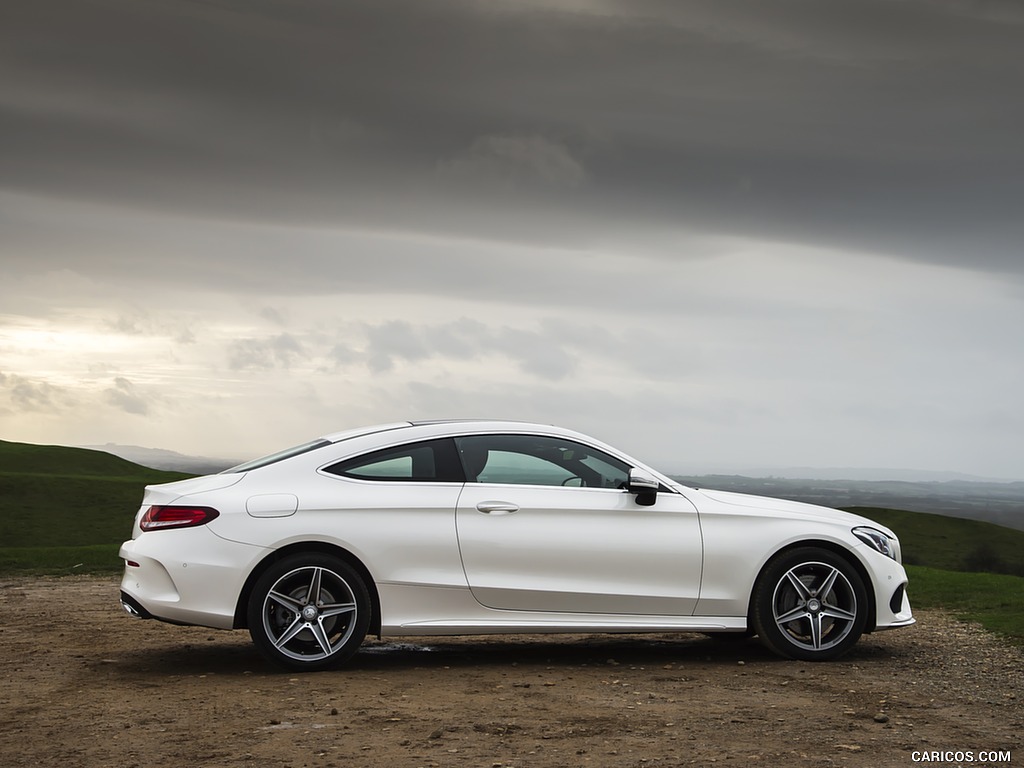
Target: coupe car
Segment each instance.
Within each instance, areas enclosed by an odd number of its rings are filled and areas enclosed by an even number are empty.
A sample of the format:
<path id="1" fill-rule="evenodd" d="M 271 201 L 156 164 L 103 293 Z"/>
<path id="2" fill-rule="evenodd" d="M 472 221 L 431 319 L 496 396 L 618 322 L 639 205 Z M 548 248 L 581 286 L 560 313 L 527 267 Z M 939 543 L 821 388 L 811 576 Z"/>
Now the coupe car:
<path id="1" fill-rule="evenodd" d="M 914 624 L 899 541 L 891 530 L 860 516 L 807 504 L 690 487 L 591 437 L 562 428 L 517 422 L 441 421 L 395 423 L 336 433 L 219 473 L 146 488 L 130 539 L 119 550 L 125 564 L 120 603 L 131 616 L 223 629 L 247 629 L 260 652 L 273 662 L 295 670 L 315 670 L 340 664 L 354 655 L 368 633 L 380 637 L 501 633 L 696 632 L 722 636 L 757 635 L 772 651 L 795 660 L 832 660 L 849 650 L 864 633 Z"/>

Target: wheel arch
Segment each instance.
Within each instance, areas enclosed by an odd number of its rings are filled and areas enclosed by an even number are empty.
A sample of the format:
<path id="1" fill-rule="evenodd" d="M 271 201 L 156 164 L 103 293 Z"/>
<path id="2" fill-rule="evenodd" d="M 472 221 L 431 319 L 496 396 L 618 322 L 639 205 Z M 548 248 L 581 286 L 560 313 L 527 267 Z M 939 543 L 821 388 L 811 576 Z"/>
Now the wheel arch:
<path id="1" fill-rule="evenodd" d="M 248 629 L 247 612 L 247 605 L 255 584 L 260 577 L 270 566 L 284 558 L 300 552 L 328 554 L 339 558 L 356 570 L 363 579 L 371 600 L 371 613 L 368 634 L 380 635 L 381 621 L 380 598 L 374 580 L 369 571 L 359 558 L 342 547 L 324 542 L 309 541 L 292 543 L 269 554 L 254 567 L 248 576 L 239 594 L 234 613 L 233 629 Z"/>
<path id="2" fill-rule="evenodd" d="M 863 582 L 867 599 L 868 617 L 863 633 L 868 634 L 874 630 L 877 619 L 874 583 L 865 567 L 858 557 L 847 548 L 833 541 L 814 539 L 793 542 L 772 553 L 764 562 L 754 580 L 748 599 L 747 622 L 749 627 L 753 627 L 754 596 L 766 570 L 779 558 L 794 550 L 808 547 L 824 549 L 840 557 L 855 569 Z"/>

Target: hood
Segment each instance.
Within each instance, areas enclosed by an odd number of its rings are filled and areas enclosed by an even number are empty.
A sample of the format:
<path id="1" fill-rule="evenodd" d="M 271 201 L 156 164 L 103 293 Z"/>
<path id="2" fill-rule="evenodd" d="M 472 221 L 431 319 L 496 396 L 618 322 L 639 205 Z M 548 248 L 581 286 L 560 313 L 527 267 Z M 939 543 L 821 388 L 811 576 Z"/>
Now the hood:
<path id="1" fill-rule="evenodd" d="M 888 528 L 872 520 L 855 514 L 832 508 L 807 503 L 740 493 L 705 489 L 699 489 L 697 492 L 718 503 L 738 507 L 762 510 L 767 512 L 808 519 L 814 519 L 846 525 L 850 527 L 867 526 L 880 530 L 890 536 L 895 536 Z"/>

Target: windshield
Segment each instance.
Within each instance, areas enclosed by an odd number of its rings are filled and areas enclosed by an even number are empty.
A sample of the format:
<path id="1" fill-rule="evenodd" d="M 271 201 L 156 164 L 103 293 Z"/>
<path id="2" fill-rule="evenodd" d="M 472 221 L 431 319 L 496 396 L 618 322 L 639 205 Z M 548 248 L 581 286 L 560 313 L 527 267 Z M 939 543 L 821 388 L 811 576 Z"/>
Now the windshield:
<path id="1" fill-rule="evenodd" d="M 239 473 L 253 470 L 312 451 L 331 444 L 331 442 L 321 438 L 259 458 L 238 465 L 225 470 L 220 474 Z"/>

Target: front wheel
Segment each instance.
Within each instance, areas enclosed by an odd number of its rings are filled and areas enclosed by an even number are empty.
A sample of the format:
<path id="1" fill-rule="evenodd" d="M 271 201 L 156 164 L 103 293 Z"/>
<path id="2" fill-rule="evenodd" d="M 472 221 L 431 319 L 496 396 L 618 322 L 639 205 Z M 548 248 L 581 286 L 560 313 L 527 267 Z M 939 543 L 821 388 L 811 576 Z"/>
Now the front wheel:
<path id="1" fill-rule="evenodd" d="M 299 553 L 285 558 L 271 566 L 257 581 L 250 596 L 247 608 L 248 625 L 252 639 L 258 650 L 269 660 L 292 670 L 311 671 L 341 664 L 352 656 L 363 641 L 369 625 L 370 601 L 367 589 L 360 575 L 345 562 L 335 557 L 319 553 Z"/>
<path id="2" fill-rule="evenodd" d="M 836 658 L 847 652 L 862 635 L 867 621 L 868 601 L 864 583 L 856 569 L 846 560 L 833 552 L 815 547 L 806 547 L 784 553 L 769 564 L 755 588 L 753 603 L 753 620 L 758 635 L 770 649 L 787 658 L 811 661 L 822 661 Z"/>

